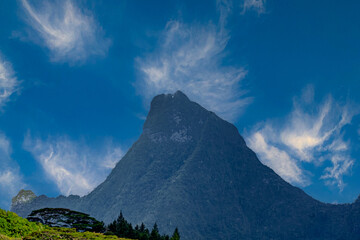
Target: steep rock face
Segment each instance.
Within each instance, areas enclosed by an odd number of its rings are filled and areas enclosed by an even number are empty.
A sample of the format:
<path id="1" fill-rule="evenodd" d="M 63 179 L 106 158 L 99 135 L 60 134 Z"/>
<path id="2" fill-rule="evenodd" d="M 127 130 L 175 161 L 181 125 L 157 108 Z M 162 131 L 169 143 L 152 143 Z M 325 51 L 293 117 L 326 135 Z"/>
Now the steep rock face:
<path id="1" fill-rule="evenodd" d="M 357 239 L 360 233 L 359 204 L 332 205 L 322 203 L 313 199 L 301 190 L 288 184 L 269 168 L 260 163 L 253 151 L 246 146 L 245 142 L 238 132 L 236 127 L 191 101 L 181 91 L 174 94 L 160 95 L 154 98 L 151 104 L 151 108 L 143 128 L 143 133 L 103 183 L 86 196 L 81 198 L 75 196 L 54 198 L 38 197 L 29 203 L 14 206 L 12 210 L 22 215 L 27 214 L 34 209 L 46 207 L 64 207 L 89 213 L 93 216 L 108 223 L 117 217 L 120 211 L 134 224 L 144 223 L 148 225 L 157 222 L 160 228 L 168 233 L 178 226 L 183 239 Z"/>
<path id="2" fill-rule="evenodd" d="M 19 191 L 19 192 L 16 196 L 12 198 L 12 206 L 20 205 L 28 203 L 35 199 L 37 196 L 30 190 L 25 190 L 23 189 Z"/>

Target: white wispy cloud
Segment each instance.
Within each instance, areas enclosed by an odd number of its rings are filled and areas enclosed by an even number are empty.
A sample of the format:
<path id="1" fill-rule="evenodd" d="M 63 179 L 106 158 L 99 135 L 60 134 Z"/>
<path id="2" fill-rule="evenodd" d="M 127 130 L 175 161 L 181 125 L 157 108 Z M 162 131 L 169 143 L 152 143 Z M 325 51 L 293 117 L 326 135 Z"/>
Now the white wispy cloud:
<path id="1" fill-rule="evenodd" d="M 266 165 L 272 169 L 286 181 L 300 186 L 304 186 L 308 184 L 308 180 L 303 171 L 295 159 L 290 156 L 287 152 L 275 146 L 270 143 L 266 142 L 267 132 L 264 128 L 262 131 L 257 131 L 252 134 L 247 140 L 250 148 L 252 148 L 257 154 L 262 163 Z"/>
<path id="2" fill-rule="evenodd" d="M 16 195 L 18 191 L 22 188 L 26 186 L 23 182 L 19 167 L 16 161 L 11 158 L 11 151 L 12 153 L 11 145 L 9 140 L 4 134 L 0 132 L 0 198 L 0 202 L 1 206 L 8 208 L 10 206 L 11 198 Z M 13 71 L 12 64 L 4 59 L 0 53 L 0 110 L 3 110 L 3 107 L 9 102 L 11 98 L 15 93 L 19 92 L 20 82 L 15 75 L 15 72 Z"/>
<path id="3" fill-rule="evenodd" d="M 15 196 L 18 192 L 18 191 L 27 186 L 23 182 L 17 162 L 11 158 L 11 153 L 12 151 L 10 142 L 8 138 L 4 134 L 0 133 L 0 198 L 1 198 L 0 202 L 2 206 L 10 207 L 11 198 Z"/>
<path id="4" fill-rule="evenodd" d="M 19 86 L 20 82 L 15 75 L 14 70 L 13 72 L 12 66 L 10 62 L 4 60 L 2 56 L 0 54 L 0 109 L 4 107 L 5 104 L 9 101 L 11 96 L 16 92 L 19 90 Z"/>
<path id="5" fill-rule="evenodd" d="M 41 40 L 33 35 L 29 38 L 44 45 L 51 51 L 51 61 L 76 63 L 85 61 L 89 56 L 102 56 L 106 54 L 109 48 L 111 41 L 104 37 L 104 32 L 99 24 L 95 20 L 94 16 L 88 11 L 75 5 L 75 2 L 70 0 L 60 1 L 45 1 L 37 2 L 38 7 L 34 7 L 36 2 L 30 3 L 28 0 L 22 0 L 22 5 L 27 15 L 27 21 L 32 28 L 37 32 Z"/>
<path id="6" fill-rule="evenodd" d="M 215 112 L 226 119 L 231 121 L 236 119 L 253 98 L 247 96 L 247 91 L 243 88 L 242 84 L 247 72 L 243 67 L 235 66 L 231 66 L 223 64 L 223 60 L 226 55 L 225 50 L 230 38 L 229 32 L 225 28 L 227 16 L 231 10 L 231 5 L 226 1 L 218 1 L 219 15 L 219 20 L 217 25 L 210 23 L 204 25 L 198 24 L 193 24 L 189 25 L 179 21 L 173 20 L 168 22 L 160 37 L 159 44 L 155 51 L 146 56 L 141 58 L 137 58 L 137 65 L 139 72 L 139 76 L 136 86 L 139 92 L 148 100 L 157 94 L 162 93 L 173 92 L 180 90 L 187 94 L 191 99 L 198 102 L 207 108 Z"/>
<path id="7" fill-rule="evenodd" d="M 255 11 L 259 14 L 265 13 L 266 11 L 265 6 L 266 0 L 245 0 L 243 1 L 242 10 L 243 8 L 242 12 L 243 14 L 248 11 L 251 10 Z"/>
<path id="8" fill-rule="evenodd" d="M 300 98 L 294 98 L 293 110 L 286 118 L 281 121 L 268 121 L 257 126 L 248 137 L 249 146 L 258 152 L 261 161 L 275 170 L 278 174 L 291 183 L 302 185 L 306 184 L 308 176 L 301 170 L 301 165 L 305 162 L 320 167 L 331 162 L 331 166 L 324 168 L 322 178 L 327 184 L 336 185 L 341 191 L 344 187 L 343 176 L 349 173 L 354 162 L 350 155 L 350 142 L 343 139 L 344 127 L 351 123 L 353 116 L 359 113 L 358 109 L 353 107 L 349 104 L 341 104 L 335 101 L 330 95 L 320 104 L 314 102 L 313 93 L 313 88 L 310 86 L 305 90 Z M 286 171 L 283 170 L 286 165 Z"/>
<path id="9" fill-rule="evenodd" d="M 100 150 L 96 150 L 91 148 L 83 142 L 78 142 L 71 140 L 67 137 L 49 137 L 46 141 L 39 138 L 33 138 L 28 134 L 25 139 L 24 144 L 24 148 L 30 152 L 41 165 L 49 178 L 56 183 L 60 192 L 64 195 L 76 194 L 82 196 L 88 193 L 104 180 L 111 170 L 124 154 L 120 147 L 112 143 L 112 141 L 106 141 Z"/>

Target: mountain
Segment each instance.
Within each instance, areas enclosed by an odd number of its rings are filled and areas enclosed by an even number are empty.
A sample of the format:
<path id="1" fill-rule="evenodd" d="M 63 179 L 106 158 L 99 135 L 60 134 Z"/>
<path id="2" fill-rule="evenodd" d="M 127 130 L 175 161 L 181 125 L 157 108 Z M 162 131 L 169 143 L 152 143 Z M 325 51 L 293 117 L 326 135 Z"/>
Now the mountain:
<path id="1" fill-rule="evenodd" d="M 60 207 L 89 213 L 96 218 L 108 223 L 116 218 L 121 210 L 126 218 L 134 224 L 144 223 L 148 225 L 157 222 L 159 228 L 170 234 L 175 227 L 179 228 L 183 239 L 360 239 L 360 203 L 335 205 L 322 203 L 305 194 L 302 190 L 287 183 L 272 170 L 260 162 L 254 152 L 246 146 L 245 142 L 238 132 L 235 126 L 223 120 L 212 112 L 208 111 L 196 103 L 189 100 L 183 93 L 178 91 L 174 94 L 156 96 L 151 103 L 151 108 L 143 127 L 143 133 L 126 154 L 118 163 L 106 180 L 85 197 L 74 196 L 51 198 L 40 196 L 29 201 L 13 204 L 12 210 L 22 216 L 28 215 L 32 210 L 47 207 Z"/>

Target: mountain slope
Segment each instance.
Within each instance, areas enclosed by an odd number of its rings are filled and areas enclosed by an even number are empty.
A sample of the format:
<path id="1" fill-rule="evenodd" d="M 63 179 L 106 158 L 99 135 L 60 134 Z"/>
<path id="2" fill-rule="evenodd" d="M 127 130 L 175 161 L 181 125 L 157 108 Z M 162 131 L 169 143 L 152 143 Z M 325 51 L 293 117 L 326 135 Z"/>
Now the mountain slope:
<path id="1" fill-rule="evenodd" d="M 29 202 L 12 205 L 12 210 L 22 215 L 28 214 L 31 210 L 46 207 L 62 207 L 89 213 L 95 217 L 107 223 L 115 219 L 121 210 L 126 218 L 135 224 L 143 222 L 147 224 L 158 223 L 159 227 L 169 233 L 177 226 L 185 239 L 358 239 L 360 235 L 359 203 L 340 205 L 325 204 L 315 200 L 299 189 L 282 180 L 274 171 L 260 163 L 253 151 L 246 146 L 245 142 L 238 132 L 236 127 L 191 101 L 179 91 L 174 94 L 160 95 L 154 98 L 151 104 L 151 108 L 143 128 L 143 133 L 103 183 L 86 196 L 81 198 L 75 196 L 52 198 L 41 196 Z"/>

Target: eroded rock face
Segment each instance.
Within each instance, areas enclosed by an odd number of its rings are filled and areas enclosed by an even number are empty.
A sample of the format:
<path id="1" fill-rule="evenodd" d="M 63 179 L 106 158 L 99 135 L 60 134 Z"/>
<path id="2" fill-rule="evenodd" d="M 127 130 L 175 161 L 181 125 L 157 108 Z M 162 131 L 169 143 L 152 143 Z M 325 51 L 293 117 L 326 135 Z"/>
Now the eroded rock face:
<path id="1" fill-rule="evenodd" d="M 77 231 L 82 232 L 86 231 L 95 232 L 104 232 L 104 224 L 91 217 L 87 214 L 79 212 L 68 210 L 70 209 L 56 208 L 46 208 L 42 209 L 33 211 L 27 218 L 29 221 L 42 223 L 43 224 L 52 227 L 76 228 Z"/>
<path id="2" fill-rule="evenodd" d="M 29 203 L 37 197 L 31 190 L 23 190 L 23 189 L 19 191 L 19 192 L 16 196 L 12 198 L 12 206 L 15 206 L 23 204 Z"/>

